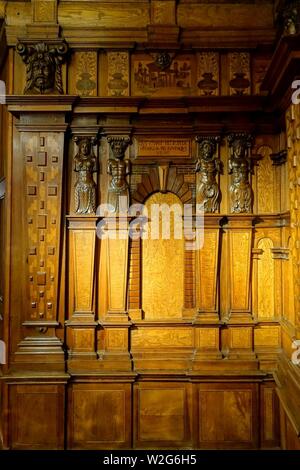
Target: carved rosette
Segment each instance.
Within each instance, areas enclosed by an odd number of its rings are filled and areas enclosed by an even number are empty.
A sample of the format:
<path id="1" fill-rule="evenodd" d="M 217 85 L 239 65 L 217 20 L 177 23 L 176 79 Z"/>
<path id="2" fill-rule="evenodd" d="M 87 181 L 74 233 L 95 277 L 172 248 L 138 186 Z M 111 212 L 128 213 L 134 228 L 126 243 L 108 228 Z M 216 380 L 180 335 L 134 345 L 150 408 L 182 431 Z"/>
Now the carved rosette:
<path id="1" fill-rule="evenodd" d="M 77 174 L 77 179 L 74 190 L 75 208 L 75 212 L 78 214 L 95 214 L 96 210 L 96 184 L 92 175 L 98 171 L 98 161 L 93 151 L 93 147 L 97 142 L 97 137 L 83 136 L 75 136 L 73 139 L 78 147 L 78 152 L 75 156 L 74 161 L 74 170 Z"/>
<path id="2" fill-rule="evenodd" d="M 228 135 L 228 141 L 231 154 L 229 161 L 229 172 L 232 176 L 230 189 L 231 213 L 249 213 L 252 211 L 253 193 L 249 180 L 249 176 L 252 170 L 252 162 L 249 154 L 252 144 L 253 139 L 251 135 L 243 133 L 239 133 L 235 134 Z"/>
<path id="3" fill-rule="evenodd" d="M 24 94 L 47 94 L 54 93 L 63 94 L 62 75 L 61 66 L 65 59 L 68 49 L 67 43 L 61 41 L 59 42 L 43 42 L 32 44 L 18 43 L 16 49 L 26 66 L 26 85 L 24 90 Z"/>
<path id="4" fill-rule="evenodd" d="M 220 199 L 220 189 L 216 178 L 218 173 L 221 171 L 221 162 L 218 156 L 218 145 L 220 141 L 220 136 L 211 137 L 213 136 L 197 136 L 196 140 L 198 144 L 198 158 L 195 170 L 199 175 L 199 182 L 196 189 L 197 195 L 197 204 L 203 205 L 204 211 L 206 213 L 214 213 L 218 211 Z"/>
<path id="5" fill-rule="evenodd" d="M 108 204 L 110 205 L 113 212 L 119 212 L 126 211 L 129 205 L 129 185 L 126 178 L 130 173 L 130 160 L 124 160 L 125 153 L 131 141 L 130 136 L 109 136 L 107 140 L 114 158 L 108 159 L 107 172 L 111 177 L 111 178 L 108 190 Z"/>

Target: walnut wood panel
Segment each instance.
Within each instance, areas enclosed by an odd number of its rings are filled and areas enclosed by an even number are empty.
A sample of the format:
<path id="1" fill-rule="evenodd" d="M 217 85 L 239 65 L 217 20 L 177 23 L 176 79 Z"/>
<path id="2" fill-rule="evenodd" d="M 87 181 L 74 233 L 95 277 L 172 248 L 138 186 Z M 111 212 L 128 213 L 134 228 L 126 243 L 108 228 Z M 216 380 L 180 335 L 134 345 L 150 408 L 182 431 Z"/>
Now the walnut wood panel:
<path id="1" fill-rule="evenodd" d="M 258 387 L 254 384 L 238 384 L 234 385 L 212 384 L 200 384 L 198 387 L 199 417 L 199 445 L 203 448 L 256 448 L 258 444 Z"/>
<path id="2" fill-rule="evenodd" d="M 135 424 L 135 447 L 145 448 L 153 446 L 162 447 L 173 447 L 191 445 L 191 430 L 192 422 L 190 386 L 186 384 L 156 383 L 140 383 L 135 386 L 135 416 L 134 420 Z"/>
<path id="3" fill-rule="evenodd" d="M 69 427 L 70 431 L 68 444 L 70 449 L 100 449 L 127 448 L 131 447 L 131 384 L 92 384 L 73 384 L 70 390 L 69 407 Z"/>
<path id="4" fill-rule="evenodd" d="M 10 388 L 10 427 L 11 431 L 10 436 L 10 447 L 13 449 L 64 449 L 64 385 L 11 385 Z"/>

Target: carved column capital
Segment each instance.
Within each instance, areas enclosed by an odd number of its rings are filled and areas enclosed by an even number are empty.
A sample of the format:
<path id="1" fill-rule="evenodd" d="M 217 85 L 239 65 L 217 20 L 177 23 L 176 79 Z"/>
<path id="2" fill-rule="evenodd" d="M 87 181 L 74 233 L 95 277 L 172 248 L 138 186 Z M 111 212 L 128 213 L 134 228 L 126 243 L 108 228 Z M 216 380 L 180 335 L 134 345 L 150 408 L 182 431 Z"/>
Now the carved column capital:
<path id="1" fill-rule="evenodd" d="M 46 42 L 30 42 L 24 41 L 17 44 L 16 49 L 26 66 L 26 85 L 24 90 L 24 94 L 63 94 L 62 75 L 61 65 L 65 61 L 68 50 L 67 42 L 54 40 L 49 40 Z"/>

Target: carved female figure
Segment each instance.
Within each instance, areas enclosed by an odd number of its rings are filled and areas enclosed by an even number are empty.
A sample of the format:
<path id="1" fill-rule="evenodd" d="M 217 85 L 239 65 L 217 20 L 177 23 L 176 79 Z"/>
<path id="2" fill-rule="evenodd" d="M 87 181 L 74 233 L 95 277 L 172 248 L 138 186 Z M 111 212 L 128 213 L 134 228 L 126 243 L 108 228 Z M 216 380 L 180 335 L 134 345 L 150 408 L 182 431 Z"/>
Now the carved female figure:
<path id="1" fill-rule="evenodd" d="M 93 152 L 93 146 L 95 143 L 95 139 L 88 137 L 75 137 L 74 140 L 78 146 L 78 152 L 75 158 L 75 171 L 78 175 L 75 187 L 75 212 L 79 214 L 91 214 L 96 212 L 96 185 L 92 174 L 98 170 L 97 160 Z"/>
<path id="2" fill-rule="evenodd" d="M 242 135 L 229 136 L 229 142 L 232 154 L 229 160 L 229 174 L 232 174 L 232 180 L 230 188 L 231 204 L 231 213 L 247 213 L 251 212 L 253 195 L 251 186 L 249 182 L 249 174 L 252 169 L 251 161 L 248 156 L 248 149 L 251 145 L 251 136 L 240 134 Z"/>
<path id="3" fill-rule="evenodd" d="M 200 179 L 197 188 L 197 204 L 203 204 L 205 214 L 206 213 L 215 213 L 218 209 L 220 196 L 220 192 L 216 177 L 217 173 L 220 172 L 220 159 L 215 155 L 216 151 L 217 143 L 220 139 L 217 137 L 198 137 L 196 142 L 200 142 L 199 151 L 199 157 L 197 161 L 195 171 L 200 173 Z"/>

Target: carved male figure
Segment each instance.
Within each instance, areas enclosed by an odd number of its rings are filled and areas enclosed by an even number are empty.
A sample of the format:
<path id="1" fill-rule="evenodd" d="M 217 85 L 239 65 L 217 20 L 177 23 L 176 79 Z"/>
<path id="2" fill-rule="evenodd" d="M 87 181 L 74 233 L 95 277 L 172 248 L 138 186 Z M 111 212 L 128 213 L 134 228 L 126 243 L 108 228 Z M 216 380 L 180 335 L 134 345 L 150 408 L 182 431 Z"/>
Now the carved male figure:
<path id="1" fill-rule="evenodd" d="M 108 191 L 108 202 L 113 208 L 114 212 L 118 212 L 127 209 L 129 204 L 129 186 L 125 177 L 130 174 L 130 160 L 124 160 L 125 152 L 130 142 L 130 137 L 108 137 L 108 141 L 111 147 L 115 159 L 109 159 L 107 167 L 107 173 L 112 176 Z M 126 207 L 121 206 L 122 198 L 126 201 Z"/>
<path id="2" fill-rule="evenodd" d="M 232 174 L 232 180 L 230 188 L 231 206 L 231 213 L 247 213 L 251 212 L 253 195 L 252 189 L 249 180 L 249 174 L 252 170 L 252 162 L 248 155 L 252 142 L 252 136 L 245 134 L 233 134 L 228 137 L 229 144 L 231 151 L 231 156 L 229 160 L 229 174 Z"/>
<path id="3" fill-rule="evenodd" d="M 199 137 L 195 138 L 199 144 L 199 157 L 197 161 L 195 171 L 199 172 L 200 178 L 199 184 L 197 186 L 197 204 L 203 204 L 204 212 L 209 213 L 215 213 L 218 209 L 220 197 L 220 190 L 216 178 L 217 173 L 219 173 L 221 169 L 221 164 L 220 160 L 216 154 L 217 144 L 221 138 L 218 137 Z"/>

